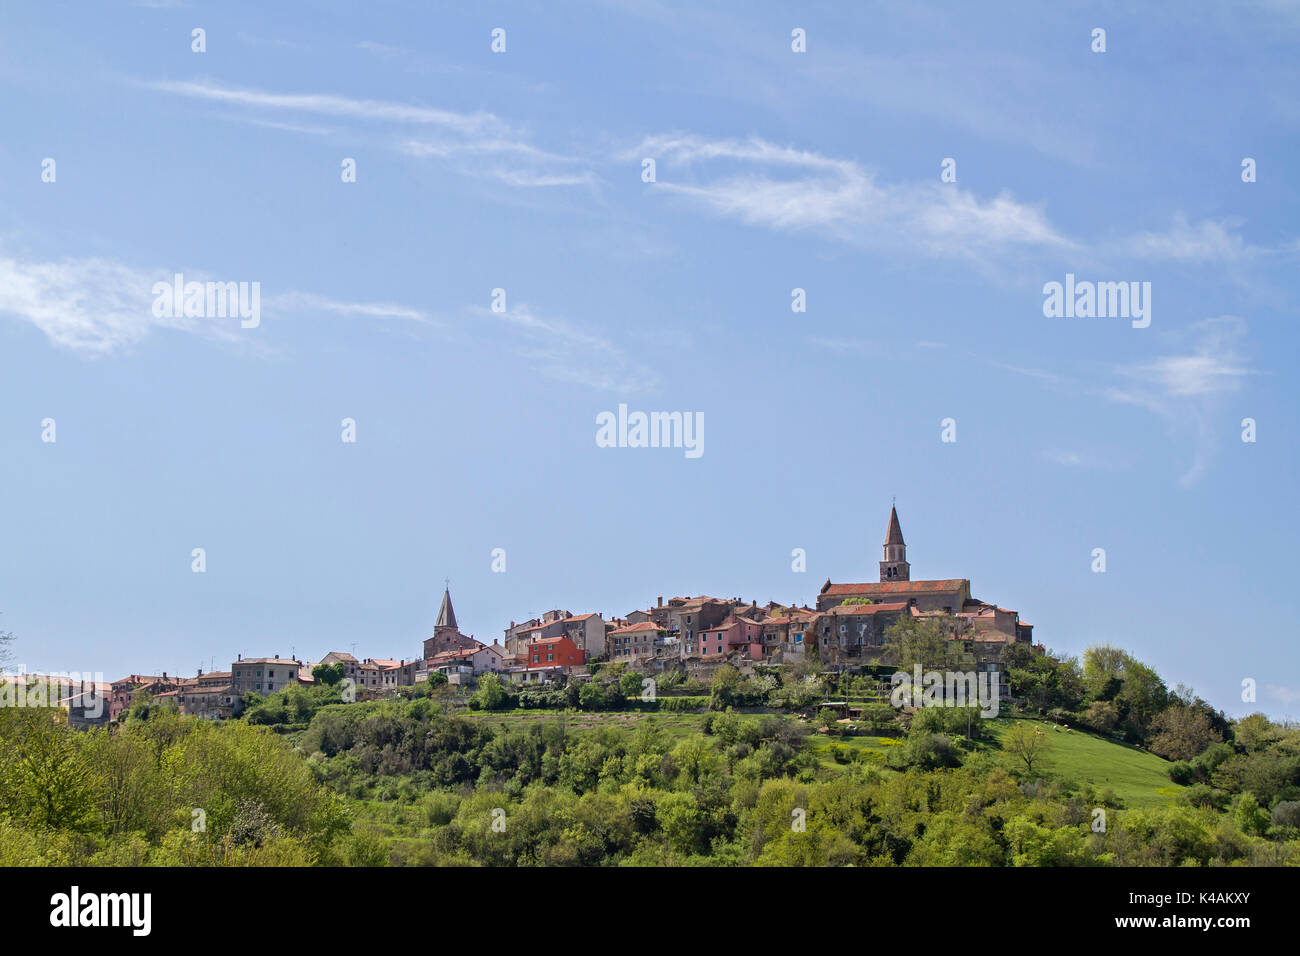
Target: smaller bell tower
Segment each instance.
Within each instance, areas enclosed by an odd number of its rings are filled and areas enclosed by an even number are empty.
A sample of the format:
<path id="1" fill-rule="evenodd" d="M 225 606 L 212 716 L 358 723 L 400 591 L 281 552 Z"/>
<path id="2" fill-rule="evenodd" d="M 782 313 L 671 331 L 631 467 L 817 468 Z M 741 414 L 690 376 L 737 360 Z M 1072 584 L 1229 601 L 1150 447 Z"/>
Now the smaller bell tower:
<path id="1" fill-rule="evenodd" d="M 906 548 L 895 506 L 891 506 L 888 529 L 883 548 L 883 559 L 880 563 L 880 583 L 910 580 L 910 566 L 906 559 Z"/>

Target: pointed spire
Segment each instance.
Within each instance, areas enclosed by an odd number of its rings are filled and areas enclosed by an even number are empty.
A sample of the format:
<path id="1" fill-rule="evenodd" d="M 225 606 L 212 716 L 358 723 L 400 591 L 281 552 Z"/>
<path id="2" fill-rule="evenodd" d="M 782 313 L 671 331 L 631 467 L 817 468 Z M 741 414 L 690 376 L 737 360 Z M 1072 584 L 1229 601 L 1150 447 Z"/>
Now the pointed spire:
<path id="1" fill-rule="evenodd" d="M 457 623 L 449 593 L 449 586 L 444 589 L 444 596 L 442 600 L 435 626 L 437 628 L 457 628 Z"/>
<path id="2" fill-rule="evenodd" d="M 905 544 L 896 510 L 892 505 L 891 510 L 887 535 L 884 543 L 886 546 L 891 545 L 903 545 Z"/>

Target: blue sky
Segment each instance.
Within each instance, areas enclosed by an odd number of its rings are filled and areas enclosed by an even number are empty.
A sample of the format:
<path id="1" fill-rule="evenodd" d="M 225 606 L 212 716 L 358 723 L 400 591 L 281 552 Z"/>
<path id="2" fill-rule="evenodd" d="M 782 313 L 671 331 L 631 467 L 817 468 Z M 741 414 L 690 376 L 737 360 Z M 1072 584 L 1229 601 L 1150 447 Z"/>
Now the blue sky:
<path id="1" fill-rule="evenodd" d="M 0 12 L 0 476 L 0 627 L 17 633 L 16 661 L 31 669 L 188 673 L 247 654 L 413 656 L 429 633 L 447 576 L 463 629 L 489 641 L 508 623 L 553 607 L 621 614 L 663 595 L 700 593 L 812 604 L 822 581 L 875 580 L 891 497 L 896 497 L 915 578 L 970 577 L 976 596 L 1019 610 L 1050 648 L 1072 654 L 1102 640 L 1121 645 L 1230 713 L 1300 711 L 1295 625 L 1297 264 L 1300 12 L 1284 2 L 1226 5 L 1008 4 L 995 14 L 963 4 L 755 4 L 749 13 L 648 3 L 490 4 L 432 12 L 427 4 L 314 4 L 310 16 L 262 4 L 7 4 Z M 1151 323 L 1043 316 L 1043 286 L 1070 273 L 1082 280 L 1151 282 Z M 261 322 L 153 316 L 151 286 L 180 272 L 189 279 L 261 283 Z M 596 447 L 595 417 L 618 407 L 704 414 L 705 451 Z M 1240 702 L 1242 679 L 1258 681 L 1258 704 Z M 191 573 L 193 548 L 206 549 L 207 573 Z M 791 549 L 807 550 L 807 572 L 791 571 Z M 342 418 L 357 421 L 357 442 L 340 440 Z M 506 573 L 491 572 L 492 549 L 506 549 Z M 1106 53 L 1091 52 L 1093 28 L 1106 29 Z M 192 28 L 206 30 L 206 53 L 191 51 Z M 807 312 L 791 311 L 793 288 L 806 289 Z M 941 442 L 942 419 L 955 418 L 957 441 Z M 957 182 L 940 182 L 943 159 L 955 159 Z M 1106 549 L 1107 572 L 1092 572 L 1092 549 Z M 1257 182 L 1242 182 L 1242 158 L 1256 160 Z M 806 30 L 807 52 L 791 51 L 792 29 Z M 642 159 L 656 159 L 656 183 L 642 182 Z M 356 160 L 357 182 L 341 182 L 343 159 Z M 1257 442 L 1242 442 L 1242 419 L 1256 420 Z M 491 311 L 494 288 L 506 289 L 506 313 Z"/>

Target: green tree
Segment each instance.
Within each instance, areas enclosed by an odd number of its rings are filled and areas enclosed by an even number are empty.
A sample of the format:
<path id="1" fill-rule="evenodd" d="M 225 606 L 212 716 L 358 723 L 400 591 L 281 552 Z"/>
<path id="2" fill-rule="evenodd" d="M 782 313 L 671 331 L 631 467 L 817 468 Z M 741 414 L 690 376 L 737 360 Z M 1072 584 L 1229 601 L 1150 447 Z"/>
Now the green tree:
<path id="1" fill-rule="evenodd" d="M 1242 831 L 1253 836 L 1262 836 L 1267 832 L 1272 821 L 1269 813 L 1260 806 L 1254 795 L 1249 792 L 1245 792 L 1241 796 L 1233 812 L 1233 816 Z"/>
<path id="2" fill-rule="evenodd" d="M 1124 713 L 1123 726 L 1134 739 L 1146 740 L 1156 716 L 1168 705 L 1168 693 L 1165 683 L 1153 669 L 1131 658 L 1125 670 L 1122 687 L 1116 699 Z"/>
<path id="3" fill-rule="evenodd" d="M 923 671 L 960 669 L 971 662 L 970 655 L 965 652 L 963 641 L 953 640 L 939 623 L 932 619 L 918 619 L 905 614 L 899 616 L 895 622 L 885 629 L 883 660 L 910 673 L 918 663 Z"/>
<path id="4" fill-rule="evenodd" d="M 336 662 L 332 664 L 318 664 L 312 670 L 312 675 L 315 680 L 326 686 L 333 686 L 338 683 L 345 677 L 346 671 L 343 662 Z"/>
<path id="5" fill-rule="evenodd" d="M 1019 764 L 1023 765 L 1026 774 L 1032 774 L 1036 766 L 1040 767 L 1050 746 L 1050 741 L 1038 723 L 1030 721 L 1018 721 L 1004 732 L 1001 741 L 1002 750 L 1010 755 Z"/>
<path id="6" fill-rule="evenodd" d="M 624 698 L 631 699 L 639 699 L 642 692 L 643 675 L 633 670 L 628 670 L 619 677 L 618 685 Z"/>
<path id="7" fill-rule="evenodd" d="M 94 784 L 91 768 L 80 751 L 78 734 L 67 726 L 64 714 L 58 708 L 29 707 L 7 708 L 0 715 L 6 724 L 1 735 L 8 751 L 0 779 L 10 794 L 17 798 L 15 809 L 36 828 L 79 831 L 91 826 L 95 799 Z"/>
<path id="8" fill-rule="evenodd" d="M 710 686 L 710 708 L 714 710 L 722 710 L 731 705 L 741 680 L 739 672 L 729 664 L 723 664 L 717 668 Z"/>
<path id="9" fill-rule="evenodd" d="M 477 689 L 470 697 L 470 706 L 474 708 L 489 711 L 493 711 L 506 709 L 510 702 L 510 696 L 498 676 L 493 673 L 485 673 L 478 678 Z"/>
<path id="10" fill-rule="evenodd" d="M 1091 698 L 1098 700 L 1112 700 L 1120 689 L 1129 665 L 1133 660 L 1127 652 L 1106 643 L 1089 647 L 1085 650 L 1082 667 L 1083 678 L 1086 691 Z"/>
<path id="11" fill-rule="evenodd" d="M 1189 761 L 1200 754 L 1211 744 L 1222 742 L 1222 738 L 1212 726 L 1209 716 L 1202 710 L 1179 703 L 1169 707 L 1157 715 L 1151 726 L 1152 738 L 1150 748 L 1154 753 L 1174 761 Z"/>

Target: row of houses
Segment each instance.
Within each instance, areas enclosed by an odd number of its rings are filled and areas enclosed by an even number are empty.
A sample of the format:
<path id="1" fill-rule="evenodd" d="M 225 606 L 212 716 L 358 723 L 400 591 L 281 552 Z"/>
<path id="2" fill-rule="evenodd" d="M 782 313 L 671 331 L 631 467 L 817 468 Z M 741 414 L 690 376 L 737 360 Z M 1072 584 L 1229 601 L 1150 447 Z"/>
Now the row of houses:
<path id="1" fill-rule="evenodd" d="M 410 660 L 363 658 L 334 650 L 315 662 L 288 657 L 237 657 L 229 671 L 199 672 L 193 677 L 131 674 L 109 684 L 68 682 L 51 684 L 75 727 L 114 722 L 138 700 L 173 701 L 181 712 L 211 719 L 227 719 L 239 713 L 247 697 L 315 683 L 312 671 L 320 665 L 338 665 L 354 690 L 375 696 L 418 684 L 439 673 L 453 686 L 469 685 L 488 672 L 515 683 L 541 683 L 586 673 L 589 662 L 615 661 L 652 675 L 677 667 L 693 678 L 706 679 L 724 662 L 749 672 L 756 665 L 808 660 L 824 669 L 842 670 L 880 662 L 887 629 L 901 619 L 934 622 L 952 640 L 962 641 L 981 671 L 1003 672 L 1000 657 L 1006 647 L 1020 643 L 1042 652 L 1033 642 L 1033 627 L 1015 611 L 972 597 L 969 578 L 912 581 L 896 510 L 891 510 L 878 582 L 823 584 L 813 607 L 699 596 L 659 598 L 649 607 L 606 619 L 602 614 L 550 610 L 520 623 L 511 621 L 502 638 L 487 644 L 460 631 L 448 588 L 444 592 L 432 635 L 423 641 L 418 655 Z"/>

